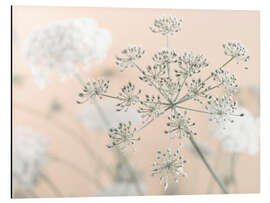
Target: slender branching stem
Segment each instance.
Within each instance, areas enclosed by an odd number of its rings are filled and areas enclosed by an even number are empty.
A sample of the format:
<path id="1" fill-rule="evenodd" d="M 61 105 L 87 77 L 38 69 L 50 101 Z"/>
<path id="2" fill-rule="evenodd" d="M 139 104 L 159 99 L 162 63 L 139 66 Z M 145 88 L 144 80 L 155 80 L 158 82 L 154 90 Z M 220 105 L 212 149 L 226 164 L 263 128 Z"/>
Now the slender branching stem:
<path id="1" fill-rule="evenodd" d="M 224 184 L 219 178 L 216 174 L 215 172 L 210 165 L 202 153 L 196 142 L 193 137 L 194 136 L 190 136 L 189 140 L 190 140 L 193 146 L 197 152 L 203 162 L 207 168 L 211 175 L 214 179 L 220 188 L 221 190 L 224 194 L 228 194 L 228 192 Z"/>

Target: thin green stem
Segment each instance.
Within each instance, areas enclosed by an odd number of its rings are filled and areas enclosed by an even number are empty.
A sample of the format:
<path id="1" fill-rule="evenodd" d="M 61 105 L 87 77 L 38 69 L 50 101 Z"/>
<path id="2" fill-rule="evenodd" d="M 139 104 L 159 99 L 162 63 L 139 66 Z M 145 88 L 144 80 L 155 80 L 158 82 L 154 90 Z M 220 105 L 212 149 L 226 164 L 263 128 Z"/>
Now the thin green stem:
<path id="1" fill-rule="evenodd" d="M 186 107 L 178 106 L 174 106 L 177 108 L 178 108 L 182 109 L 196 112 L 201 113 L 210 114 L 211 116 L 212 113 L 205 111 L 194 109 Z"/>
<path id="2" fill-rule="evenodd" d="M 203 162 L 214 179 L 224 194 L 228 194 L 228 192 L 224 184 L 219 178 L 206 159 L 201 151 L 193 137 L 194 136 L 190 136 L 189 140 L 190 140 L 193 146 L 197 152 Z"/>
<path id="3" fill-rule="evenodd" d="M 63 197 L 63 194 L 62 193 L 54 183 L 48 176 L 43 173 L 41 173 L 40 176 L 45 183 L 50 187 L 52 191 L 55 195 L 57 197 Z"/>
<path id="4" fill-rule="evenodd" d="M 95 177 L 90 176 L 85 170 L 79 167 L 73 163 L 69 161 L 62 158 L 57 157 L 54 155 L 49 154 L 49 158 L 54 161 L 55 161 L 60 164 L 62 164 L 66 166 L 71 169 L 79 175 L 84 179 L 86 178 L 87 179 L 91 182 L 95 182 L 96 185 L 98 189 L 100 189 L 104 188 L 104 187 L 99 180 Z"/>
<path id="5" fill-rule="evenodd" d="M 71 128 L 59 119 L 56 119 L 55 117 L 48 119 L 47 114 L 41 112 L 32 108 L 21 104 L 15 103 L 15 107 L 19 108 L 22 110 L 26 111 L 26 112 L 43 119 L 48 121 L 51 124 L 62 131 L 67 135 L 69 135 L 80 144 L 84 148 L 88 155 L 94 159 L 100 167 L 100 168 L 104 168 L 111 176 L 113 174 L 109 166 L 106 165 L 101 158 L 99 158 L 83 138 L 78 134 Z M 90 162 L 91 166 L 93 163 L 94 162 Z"/>

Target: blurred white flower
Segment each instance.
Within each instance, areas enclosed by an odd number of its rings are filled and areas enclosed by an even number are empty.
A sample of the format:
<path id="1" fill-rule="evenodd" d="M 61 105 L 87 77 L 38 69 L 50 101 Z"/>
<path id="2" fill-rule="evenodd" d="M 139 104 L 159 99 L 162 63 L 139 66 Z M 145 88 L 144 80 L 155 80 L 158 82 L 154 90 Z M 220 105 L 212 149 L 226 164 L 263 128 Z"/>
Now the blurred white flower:
<path id="1" fill-rule="evenodd" d="M 236 113 L 240 113 L 245 115 L 242 117 L 235 117 L 234 122 L 225 122 L 214 125 L 210 127 L 210 130 L 215 137 L 216 135 L 221 142 L 225 151 L 232 152 L 246 152 L 249 154 L 257 154 L 259 147 L 259 132 L 260 134 L 259 118 L 255 118 L 249 113 L 247 109 L 240 107 L 236 110 Z"/>
<path id="2" fill-rule="evenodd" d="M 40 87 L 44 87 L 48 82 L 49 75 L 52 70 L 56 69 L 62 80 L 71 77 L 74 73 L 78 72 L 78 67 L 89 68 L 94 61 L 101 62 L 105 56 L 109 46 L 111 43 L 111 35 L 108 30 L 101 28 L 100 29 L 94 20 L 87 18 L 82 18 L 80 19 L 64 20 L 53 23 L 43 27 L 38 27 L 31 32 L 25 44 L 25 55 L 31 65 L 32 71 L 37 83 Z"/>
<path id="3" fill-rule="evenodd" d="M 42 137 L 31 130 L 32 129 L 18 127 L 13 129 L 12 142 L 12 178 L 13 192 L 16 192 L 16 190 L 29 190 L 36 185 L 41 171 L 47 162 L 47 141 Z"/>
<path id="4" fill-rule="evenodd" d="M 83 106 L 78 114 L 77 118 L 81 121 L 84 126 L 90 129 L 95 129 L 108 130 L 111 128 L 117 128 L 119 123 L 124 123 L 128 121 L 130 121 L 134 124 L 139 123 L 141 119 L 139 113 L 137 113 L 136 109 L 131 107 L 125 112 L 115 110 L 115 106 L 112 102 L 106 101 L 101 101 L 100 104 L 107 119 L 109 120 L 110 126 L 106 126 L 95 106 L 87 104 Z"/>

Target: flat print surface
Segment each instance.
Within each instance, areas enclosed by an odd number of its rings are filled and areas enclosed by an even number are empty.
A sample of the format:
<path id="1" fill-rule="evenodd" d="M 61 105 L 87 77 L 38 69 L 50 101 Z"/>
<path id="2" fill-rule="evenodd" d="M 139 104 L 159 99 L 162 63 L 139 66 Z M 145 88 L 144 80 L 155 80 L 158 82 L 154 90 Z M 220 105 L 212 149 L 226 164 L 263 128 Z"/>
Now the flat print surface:
<path id="1" fill-rule="evenodd" d="M 259 163 L 260 151 L 260 111 L 259 12 L 255 11 L 156 9 L 68 7 L 38 7 L 16 6 L 12 8 L 12 63 L 12 110 L 12 198 L 70 197 L 162 195 L 260 193 L 260 167 Z"/>

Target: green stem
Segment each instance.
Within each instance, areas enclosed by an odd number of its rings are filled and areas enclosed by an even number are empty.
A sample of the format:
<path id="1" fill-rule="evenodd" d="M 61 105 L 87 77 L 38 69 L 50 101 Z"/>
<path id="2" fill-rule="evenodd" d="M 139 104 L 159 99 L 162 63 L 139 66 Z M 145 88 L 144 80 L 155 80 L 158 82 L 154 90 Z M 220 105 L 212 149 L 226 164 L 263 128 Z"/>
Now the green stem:
<path id="1" fill-rule="evenodd" d="M 210 165 L 202 153 L 196 142 L 193 138 L 193 136 L 189 136 L 191 137 L 189 138 L 193 146 L 197 152 L 203 162 L 214 179 L 224 194 L 228 194 L 228 192 L 224 184 L 219 178 L 216 174 L 215 172 Z"/>
<path id="2" fill-rule="evenodd" d="M 40 175 L 41 177 L 44 181 L 51 189 L 57 198 L 58 197 L 63 197 L 62 193 L 61 192 L 58 188 L 49 177 L 42 173 Z"/>
<path id="3" fill-rule="evenodd" d="M 33 115 L 46 120 L 56 127 L 57 128 L 64 132 L 67 135 L 69 135 L 80 144 L 84 148 L 88 155 L 94 159 L 100 167 L 100 168 L 104 168 L 111 176 L 113 174 L 109 166 L 106 165 L 101 158 L 99 158 L 83 138 L 64 123 L 61 120 L 57 119 L 54 117 L 50 119 L 48 119 L 47 114 L 40 112 L 30 107 L 15 103 L 14 103 L 17 108 L 21 108 L 20 109 L 32 114 Z M 90 162 L 91 165 L 94 163 Z"/>
<path id="4" fill-rule="evenodd" d="M 64 165 L 68 167 L 78 174 L 83 178 L 85 179 L 85 178 L 89 180 L 91 182 L 95 182 L 97 187 L 100 189 L 102 189 L 104 187 L 101 183 L 96 177 L 92 177 L 84 170 L 77 166 L 73 163 L 67 160 L 57 157 L 53 155 L 49 155 L 49 158 L 52 160 Z"/>

